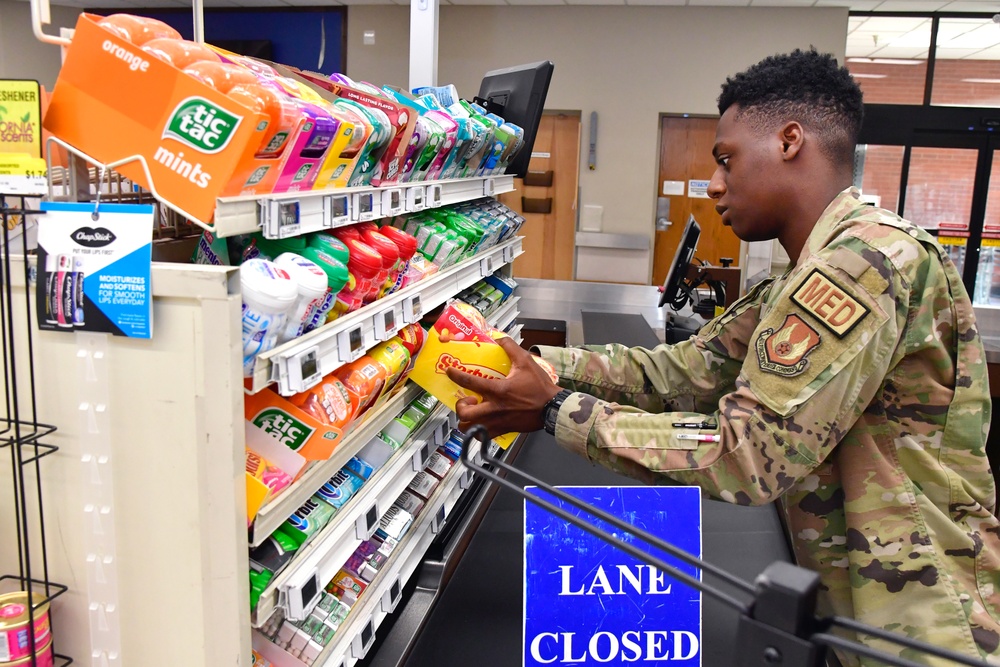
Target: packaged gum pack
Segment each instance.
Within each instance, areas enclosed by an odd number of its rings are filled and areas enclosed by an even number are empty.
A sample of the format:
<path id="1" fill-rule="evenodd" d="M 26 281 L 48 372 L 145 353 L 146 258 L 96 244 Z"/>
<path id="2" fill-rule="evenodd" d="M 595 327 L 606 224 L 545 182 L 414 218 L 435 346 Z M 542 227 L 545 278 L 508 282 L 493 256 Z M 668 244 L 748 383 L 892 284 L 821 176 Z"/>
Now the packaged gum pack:
<path id="1" fill-rule="evenodd" d="M 283 531 L 297 543 L 301 545 L 318 532 L 330 521 L 336 510 L 317 496 L 313 496 L 302 505 L 281 527 Z"/>
<path id="2" fill-rule="evenodd" d="M 340 470 L 317 491 L 316 496 L 336 510 L 344 506 L 363 484 L 363 480 L 351 472 L 345 467 Z"/>
<path id="3" fill-rule="evenodd" d="M 506 377 L 511 367 L 510 359 L 494 338 L 507 335 L 492 329 L 477 309 L 456 300 L 448 305 L 428 333 L 422 351 L 417 357 L 410 378 L 454 412 L 457 400 L 470 396 L 481 400 L 478 394 L 460 387 L 449 379 L 446 374 L 447 368 L 454 368 L 480 377 L 496 379 Z M 518 434 L 510 433 L 498 436 L 494 434 L 494 441 L 503 448 L 507 448 Z"/>

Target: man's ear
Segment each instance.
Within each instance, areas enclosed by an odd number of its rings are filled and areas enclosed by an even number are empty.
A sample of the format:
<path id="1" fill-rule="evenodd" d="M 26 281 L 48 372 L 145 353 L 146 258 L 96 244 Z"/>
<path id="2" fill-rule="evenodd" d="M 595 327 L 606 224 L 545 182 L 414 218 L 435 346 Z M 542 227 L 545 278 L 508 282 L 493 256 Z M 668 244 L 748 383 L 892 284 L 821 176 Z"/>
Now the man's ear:
<path id="1" fill-rule="evenodd" d="M 778 133 L 782 148 L 782 159 L 787 161 L 795 158 L 801 149 L 804 141 L 804 130 L 801 124 L 796 121 L 789 121 L 780 128 Z"/>

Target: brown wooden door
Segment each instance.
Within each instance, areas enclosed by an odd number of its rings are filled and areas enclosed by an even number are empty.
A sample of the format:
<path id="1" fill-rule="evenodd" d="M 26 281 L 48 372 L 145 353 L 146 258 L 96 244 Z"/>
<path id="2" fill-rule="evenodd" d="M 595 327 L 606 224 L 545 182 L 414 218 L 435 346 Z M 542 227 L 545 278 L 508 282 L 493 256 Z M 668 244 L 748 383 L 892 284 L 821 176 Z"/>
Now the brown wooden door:
<path id="1" fill-rule="evenodd" d="M 697 258 L 720 267 L 720 259 L 724 257 L 734 259 L 733 267 L 738 265 L 740 242 L 731 229 L 722 225 L 721 218 L 715 210 L 715 201 L 709 198 L 693 197 L 689 182 L 693 180 L 708 181 L 716 168 L 712 152 L 718 118 L 663 116 L 661 122 L 658 196 L 669 200 L 669 219 L 672 224 L 664 231 L 655 231 L 654 258 L 652 284 L 659 285 L 664 281 L 680 240 L 680 236 L 689 217 L 692 213 L 702 229 L 696 252 Z M 675 191 L 683 184 L 683 193 L 663 195 L 665 183 Z"/>
<path id="2" fill-rule="evenodd" d="M 581 121 L 579 113 L 546 112 L 542 117 L 536 136 L 529 168 L 528 182 L 546 183 L 549 179 L 541 174 L 552 171 L 550 185 L 527 185 L 520 179 L 515 179 L 515 191 L 499 196 L 500 201 L 526 217 L 521 233 L 525 238 L 523 245 L 524 252 L 513 264 L 514 277 L 572 280 L 574 276 L 574 260 L 578 186 L 579 178 Z M 525 203 L 529 209 L 551 209 L 546 213 L 525 212 Z"/>

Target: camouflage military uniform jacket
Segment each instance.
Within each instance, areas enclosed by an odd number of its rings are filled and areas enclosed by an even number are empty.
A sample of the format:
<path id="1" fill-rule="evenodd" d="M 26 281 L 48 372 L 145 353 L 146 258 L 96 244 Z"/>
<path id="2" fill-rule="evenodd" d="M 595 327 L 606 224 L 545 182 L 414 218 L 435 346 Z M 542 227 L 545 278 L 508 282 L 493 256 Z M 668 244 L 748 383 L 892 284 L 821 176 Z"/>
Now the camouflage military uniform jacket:
<path id="1" fill-rule="evenodd" d="M 760 285 L 684 343 L 647 350 L 613 345 L 574 349 L 540 348 L 541 355 L 554 365 L 564 387 L 574 391 L 559 411 L 555 433 L 560 445 L 620 472 L 654 484 L 663 475 L 732 503 L 759 504 L 780 500 L 798 563 L 821 574 L 821 613 L 842 615 L 975 656 L 1000 656 L 1000 529 L 994 516 L 995 490 L 984 449 L 991 411 L 984 353 L 969 298 L 954 267 L 927 233 L 887 211 L 862 204 L 855 189 L 840 193 L 819 219 L 799 260 L 780 277 Z M 697 431 L 673 428 L 672 423 L 706 420 L 718 427 Z M 676 438 L 678 433 L 718 434 L 720 442 L 699 442 Z M 694 412 L 670 412 L 676 398 L 693 399 Z M 869 641 L 874 648 L 898 653 L 885 642 Z M 846 665 L 860 664 L 855 657 L 841 656 Z"/>

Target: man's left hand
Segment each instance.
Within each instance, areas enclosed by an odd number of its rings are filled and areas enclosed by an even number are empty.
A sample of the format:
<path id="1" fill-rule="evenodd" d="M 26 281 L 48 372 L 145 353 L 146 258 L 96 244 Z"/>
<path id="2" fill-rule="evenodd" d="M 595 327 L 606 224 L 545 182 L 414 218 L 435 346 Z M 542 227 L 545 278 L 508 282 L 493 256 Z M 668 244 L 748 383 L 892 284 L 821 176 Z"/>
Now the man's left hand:
<path id="1" fill-rule="evenodd" d="M 456 410 L 460 421 L 459 428 L 464 431 L 476 424 L 482 425 L 492 437 L 512 432 L 530 432 L 543 428 L 543 409 L 547 402 L 561 390 L 533 359 L 532 355 L 522 348 L 510 337 L 504 336 L 496 341 L 510 357 L 512 365 L 506 378 L 492 379 L 480 378 L 451 368 L 447 369 L 447 375 L 453 382 L 482 396 L 482 402 L 470 397 L 457 401 Z"/>

